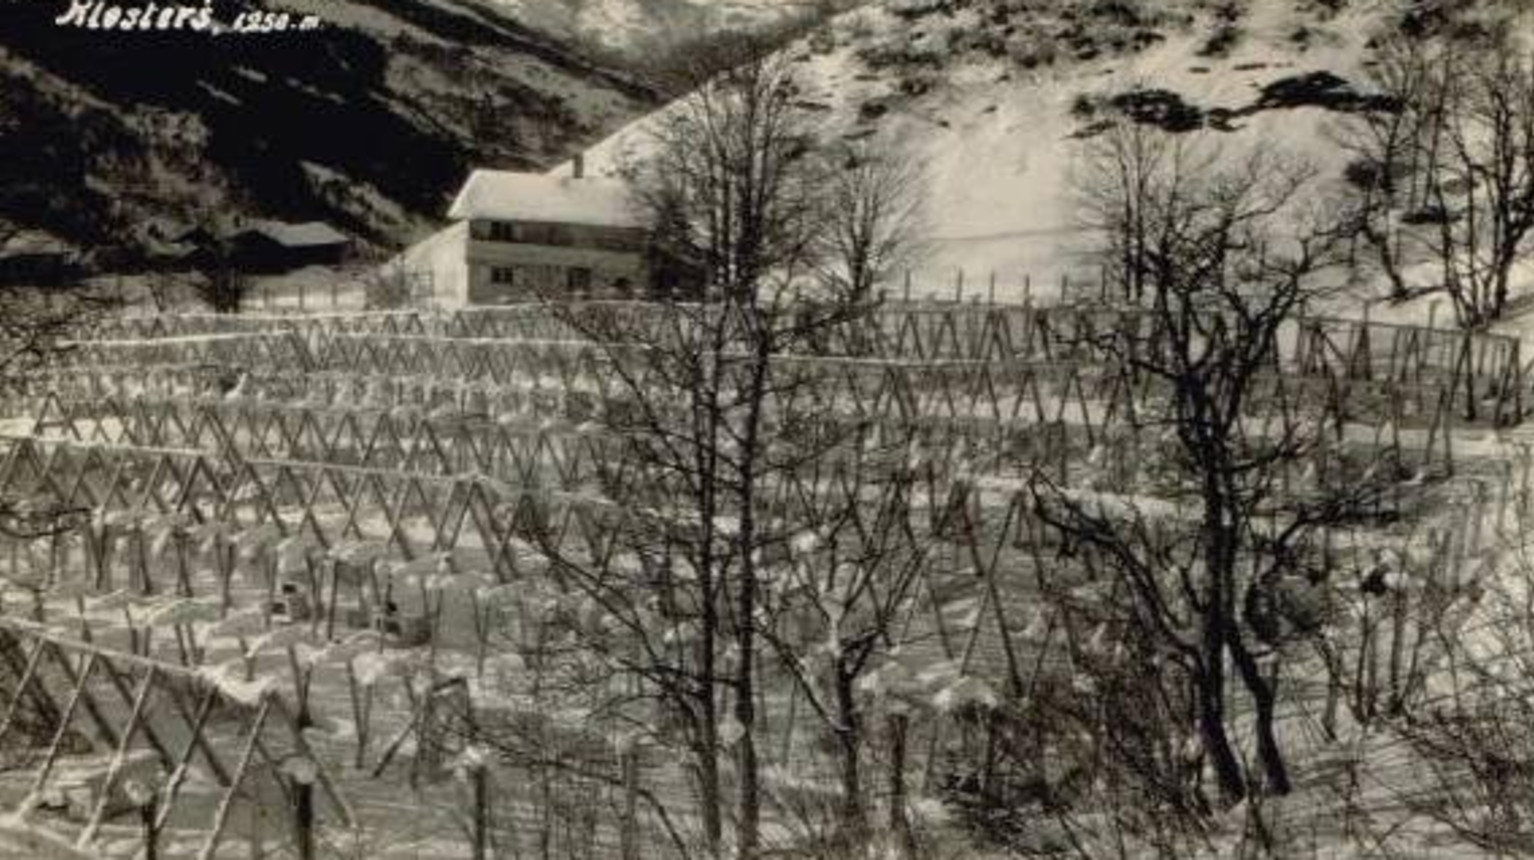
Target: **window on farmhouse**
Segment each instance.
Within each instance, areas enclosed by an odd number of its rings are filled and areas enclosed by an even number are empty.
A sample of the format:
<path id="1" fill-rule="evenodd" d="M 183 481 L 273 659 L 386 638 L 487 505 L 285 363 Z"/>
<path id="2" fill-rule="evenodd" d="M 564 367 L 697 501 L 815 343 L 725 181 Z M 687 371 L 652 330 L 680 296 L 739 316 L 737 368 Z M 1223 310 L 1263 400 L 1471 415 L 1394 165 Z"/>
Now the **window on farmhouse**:
<path id="1" fill-rule="evenodd" d="M 516 229 L 514 224 L 509 222 L 491 222 L 489 226 L 490 239 L 493 241 L 507 242 L 516 241 Z"/>
<path id="2" fill-rule="evenodd" d="M 515 283 L 515 269 L 510 267 L 492 267 L 490 271 L 490 279 L 491 283 L 503 285 L 511 285 Z"/>

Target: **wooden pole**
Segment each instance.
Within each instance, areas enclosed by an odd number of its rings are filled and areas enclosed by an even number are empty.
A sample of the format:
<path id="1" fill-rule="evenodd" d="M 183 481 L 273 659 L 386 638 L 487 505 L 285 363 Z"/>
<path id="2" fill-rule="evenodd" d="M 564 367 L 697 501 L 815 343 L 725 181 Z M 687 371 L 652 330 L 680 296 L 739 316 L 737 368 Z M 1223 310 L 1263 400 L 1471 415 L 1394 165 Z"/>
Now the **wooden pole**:
<path id="1" fill-rule="evenodd" d="M 473 795 L 474 820 L 472 860 L 489 860 L 489 827 L 490 811 L 488 783 L 488 769 L 482 764 L 476 764 L 470 771 Z M 624 853 L 625 860 L 631 855 Z"/>
<path id="2" fill-rule="evenodd" d="M 312 780 L 302 775 L 294 774 L 289 776 L 292 789 L 296 849 L 300 860 L 314 860 L 315 856 L 314 826 L 315 820 L 314 789 Z"/>
<path id="3" fill-rule="evenodd" d="M 156 797 L 152 792 L 148 799 L 139 806 L 141 830 L 144 847 L 144 860 L 158 860 L 157 840 L 159 829 L 156 823 Z"/>
<path id="4" fill-rule="evenodd" d="M 624 788 L 624 800 L 621 839 L 621 860 L 639 860 L 640 855 L 638 843 L 637 812 L 637 802 L 639 787 L 639 773 L 637 752 L 632 748 L 624 751 L 622 761 Z"/>

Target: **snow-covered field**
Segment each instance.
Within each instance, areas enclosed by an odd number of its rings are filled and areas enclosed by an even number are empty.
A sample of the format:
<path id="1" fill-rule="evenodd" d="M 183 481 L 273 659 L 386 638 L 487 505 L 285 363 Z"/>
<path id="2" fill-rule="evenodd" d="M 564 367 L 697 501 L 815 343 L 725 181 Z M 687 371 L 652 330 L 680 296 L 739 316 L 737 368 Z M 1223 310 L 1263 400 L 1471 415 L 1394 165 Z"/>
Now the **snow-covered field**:
<path id="1" fill-rule="evenodd" d="M 540 575 L 540 551 L 524 542 L 510 544 L 518 578 L 499 581 L 493 507 L 454 526 L 463 486 L 502 492 L 536 473 L 584 504 L 601 501 L 581 439 L 601 431 L 570 417 L 592 382 L 560 357 L 580 344 L 518 341 L 511 336 L 367 335 L 389 321 L 382 314 L 333 319 L 312 309 L 306 315 L 253 315 L 246 321 L 293 351 L 238 351 L 260 335 L 181 335 L 102 346 L 118 378 L 131 378 L 134 363 L 180 353 L 199 367 L 218 357 L 244 380 L 225 389 L 114 388 L 90 399 L 66 390 L 72 417 L 40 426 L 43 470 L 71 478 L 48 492 L 94 493 L 91 541 L 21 542 L 0 563 L 11 583 L 44 583 L 40 606 L 23 590 L 6 597 L 6 617 L 43 617 L 51 634 L 78 641 L 86 633 L 110 655 L 137 648 L 168 667 L 186 665 L 247 710 L 267 691 L 292 697 L 304 672 L 314 724 L 309 741 L 363 825 L 348 831 L 322 806 L 326 857 L 361 849 L 379 858 L 470 857 L 464 781 L 412 780 L 420 744 L 411 730 L 425 686 L 461 677 L 482 714 L 554 715 L 565 729 L 600 716 L 579 696 L 538 688 L 526 637 L 538 629 L 528 618 L 602 618 L 601 609 Z M 886 681 L 926 679 L 921 725 L 953 755 L 976 754 L 946 720 L 969 703 L 995 702 L 1009 661 L 1001 644 L 1010 626 L 1030 659 L 1051 653 L 1051 624 L 1030 583 L 1044 570 L 1025 544 L 997 548 L 999 597 L 989 597 L 962 552 L 934 578 L 933 618 L 915 625 Z M 546 771 L 504 760 L 493 766 L 497 837 L 532 848 L 541 833 L 565 851 L 583 852 L 580 829 L 612 839 L 621 798 L 591 783 L 543 783 Z M 784 676 L 769 671 L 763 711 L 771 757 L 769 833 L 784 845 L 806 837 L 792 803 L 823 810 L 835 800 L 828 763 L 817 750 L 825 735 Z M 1397 780 L 1412 763 L 1400 744 L 1343 718 L 1336 743 L 1293 729 L 1296 767 L 1309 789 L 1290 804 L 1297 816 L 1335 787 L 1338 772 L 1326 758 L 1357 745 L 1380 750 L 1366 765 Z M 1465 501 L 1398 525 L 1340 535 L 1332 552 L 1352 560 L 1387 547 L 1418 564 L 1433 564 L 1435 534 L 1465 530 L 1481 509 Z M 1023 486 L 1003 454 L 976 460 L 975 436 L 961 446 L 914 451 L 980 487 L 979 509 L 987 519 L 1008 516 Z M 940 778 L 912 776 L 910 806 L 924 836 L 962 856 L 987 857 L 954 820 L 951 789 Z M 1108 413 L 1057 380 L 1038 408 L 1082 421 L 1067 455 L 1085 475 L 1110 468 L 1101 445 L 1085 441 Z M 427 645 L 387 645 L 356 628 L 352 612 L 377 601 L 379 588 L 390 589 L 402 617 L 433 618 L 438 633 Z M 216 783 L 199 773 L 164 838 L 166 856 L 190 856 L 208 836 L 203 823 L 221 798 Z M 1466 482 L 1494 477 L 1513 454 L 1479 427 L 1456 428 L 1457 460 Z M 684 823 L 690 820 L 689 790 L 677 769 L 678 749 L 651 747 L 642 779 Z M 503 392 L 472 397 L 446 356 L 457 339 L 465 356 L 503 353 L 535 364 L 498 364 Z M 261 825 L 238 800 L 226 839 L 235 854 L 257 833 L 271 846 L 286 839 L 281 810 Z M 1316 705 L 1311 661 L 1297 656 L 1287 704 L 1302 727 Z M 45 487 L 25 463 L 14 435 L 0 458 L 0 484 Z M 1186 514 L 1147 494 L 1094 488 L 1094 504 Z M 268 620 L 266 608 L 280 582 L 308 596 L 306 617 Z M 137 846 L 130 821 L 112 820 L 92 849 L 111 857 Z M 241 735 L 236 721 L 208 735 L 223 757 L 238 757 Z M 41 809 L 30 820 L 75 840 L 81 823 Z M 64 755 L 59 772 L 82 780 L 106 761 Z M 1489 535 L 1465 547 L 1467 571 L 1496 558 Z M 919 370 L 921 362 L 862 360 L 874 376 Z M 1348 444 L 1366 449 L 1381 442 L 1363 420 L 1346 428 Z M 823 401 L 821 413 L 888 401 L 865 394 Z M 26 790 L 25 772 L 0 780 L 0 796 L 18 804 Z M 929 622 L 966 641 L 962 663 L 944 649 Z M 1392 845 L 1415 845 L 1429 830 L 1418 821 L 1400 830 Z M 365 385 L 359 398 L 348 381 L 394 375 L 397 386 Z M 1389 791 L 1355 798 L 1385 816 Z M 926 409 L 945 410 L 940 386 L 918 400 Z M 491 606 L 501 615 L 489 640 L 478 627 Z M 281 796 L 261 769 L 264 796 L 280 810 Z M 927 769 L 951 766 L 920 751 L 914 759 Z M 946 489 L 913 498 L 913 504 L 940 504 Z M 1153 457 L 1135 456 L 1122 466 L 1153 470 Z M 1244 826 L 1232 812 L 1218 845 Z M 77 373 L 100 374 L 88 348 Z M 108 720 L 126 719 L 126 701 L 108 707 Z M 980 419 L 994 407 L 965 400 Z M 143 576 L 158 583 L 149 594 L 134 584 Z M 220 476 L 218 486 L 193 484 L 204 474 Z M 941 319 L 942 308 L 927 308 L 920 319 Z M 154 509 L 182 499 L 181 513 Z M 186 316 L 185 328 L 217 321 Z M 377 362 L 352 349 L 371 344 Z M 1056 562 L 1053 575 L 1072 573 L 1069 563 Z M 141 382 L 162 372 L 145 364 Z M 582 795 L 603 798 L 593 812 Z M 324 333 L 344 321 L 350 333 Z M 1016 421 L 1032 424 L 1031 405 Z M 435 349 L 436 365 L 418 364 Z"/>

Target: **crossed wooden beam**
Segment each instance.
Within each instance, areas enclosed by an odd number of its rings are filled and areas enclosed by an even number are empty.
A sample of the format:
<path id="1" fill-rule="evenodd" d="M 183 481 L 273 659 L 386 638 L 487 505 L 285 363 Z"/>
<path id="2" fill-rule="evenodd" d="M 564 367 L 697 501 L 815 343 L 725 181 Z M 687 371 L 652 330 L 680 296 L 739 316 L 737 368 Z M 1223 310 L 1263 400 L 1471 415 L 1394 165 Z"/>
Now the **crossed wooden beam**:
<path id="1" fill-rule="evenodd" d="M 213 858 L 226 834 L 232 810 L 241 803 L 254 802 L 243 797 L 241 790 L 263 776 L 254 766 L 257 760 L 270 767 L 273 775 L 282 772 L 283 762 L 296 756 L 309 763 L 339 825 L 355 827 L 355 814 L 324 763 L 304 737 L 298 717 L 279 690 L 264 688 L 252 699 L 234 698 L 211 679 L 191 669 L 63 637 L 18 619 L 0 617 L 0 650 L 12 656 L 12 669 L 20 651 L 27 655 L 8 697 L 0 698 L 0 742 L 16 732 L 19 711 L 29 702 L 51 717 L 54 729 L 43 760 L 34 774 L 26 803 L 36 803 L 51 787 L 68 738 L 81 734 L 94 738 L 94 746 L 112 753 L 106 770 L 96 783 L 90 810 L 76 841 L 81 849 L 91 846 L 104 822 L 120 808 L 130 755 L 140 741 L 147 746 L 156 762 L 149 799 L 156 831 L 173 821 L 189 772 L 200 763 L 220 788 L 218 804 L 198 857 Z M 215 717 L 220 725 L 236 724 L 232 739 L 209 730 Z M 280 787 L 289 798 L 300 787 L 279 779 Z M 185 732 L 186 741 L 177 748 L 171 736 Z M 226 755 L 237 749 L 232 765 Z"/>

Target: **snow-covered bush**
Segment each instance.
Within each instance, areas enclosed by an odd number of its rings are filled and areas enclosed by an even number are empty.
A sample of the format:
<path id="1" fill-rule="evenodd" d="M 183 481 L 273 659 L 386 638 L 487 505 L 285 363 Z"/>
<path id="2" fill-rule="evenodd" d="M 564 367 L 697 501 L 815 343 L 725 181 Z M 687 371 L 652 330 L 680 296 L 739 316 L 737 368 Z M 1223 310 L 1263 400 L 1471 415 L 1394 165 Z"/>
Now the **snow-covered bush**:
<path id="1" fill-rule="evenodd" d="M 891 13 L 910 19 L 918 18 L 941 12 L 952 12 L 957 3 L 953 0 L 885 0 L 884 5 Z"/>

